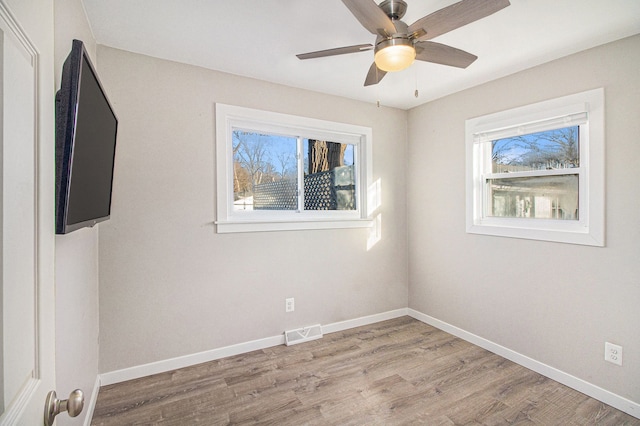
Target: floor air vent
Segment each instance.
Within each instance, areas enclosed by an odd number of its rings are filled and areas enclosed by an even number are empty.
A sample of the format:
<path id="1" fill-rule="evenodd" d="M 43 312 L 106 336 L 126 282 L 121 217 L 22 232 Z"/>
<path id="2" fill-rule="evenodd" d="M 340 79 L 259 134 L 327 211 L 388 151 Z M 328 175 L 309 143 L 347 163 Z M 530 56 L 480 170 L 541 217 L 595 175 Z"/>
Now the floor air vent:
<path id="1" fill-rule="evenodd" d="M 319 339 L 323 337 L 321 324 L 315 325 L 293 330 L 285 331 L 285 342 L 287 346 L 314 340 Z"/>

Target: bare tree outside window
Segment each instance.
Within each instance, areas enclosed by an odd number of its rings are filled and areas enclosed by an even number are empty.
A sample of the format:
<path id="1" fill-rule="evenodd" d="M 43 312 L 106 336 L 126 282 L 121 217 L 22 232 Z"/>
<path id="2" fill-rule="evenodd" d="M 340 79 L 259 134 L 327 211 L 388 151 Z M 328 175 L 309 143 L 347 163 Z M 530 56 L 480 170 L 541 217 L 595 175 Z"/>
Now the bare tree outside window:
<path id="1" fill-rule="evenodd" d="M 289 152 L 278 152 L 276 156 L 277 158 L 278 172 L 282 180 L 288 176 L 296 176 L 296 156 Z"/>
<path id="2" fill-rule="evenodd" d="M 497 173 L 521 171 L 559 169 L 579 167 L 579 132 L 578 125 L 554 130 L 496 140 L 492 142 L 492 154 L 493 172 Z"/>
<path id="3" fill-rule="evenodd" d="M 248 193 L 252 193 L 255 185 L 261 183 L 266 169 L 266 158 L 267 154 L 265 144 L 263 138 L 259 135 L 243 131 L 237 130 L 233 132 L 233 145 L 234 163 L 237 167 L 234 167 L 234 180 L 240 182 L 240 175 L 244 174 L 248 175 L 248 182 L 244 181 L 242 187 L 238 188 L 239 192 Z"/>
<path id="4" fill-rule="evenodd" d="M 297 174 L 296 158 L 297 144 L 297 138 L 265 134 L 235 129 L 232 133 L 232 141 L 234 170 L 234 206 L 237 210 L 276 209 L 290 210 L 296 208 Z M 273 196 L 274 193 L 282 196 Z"/>

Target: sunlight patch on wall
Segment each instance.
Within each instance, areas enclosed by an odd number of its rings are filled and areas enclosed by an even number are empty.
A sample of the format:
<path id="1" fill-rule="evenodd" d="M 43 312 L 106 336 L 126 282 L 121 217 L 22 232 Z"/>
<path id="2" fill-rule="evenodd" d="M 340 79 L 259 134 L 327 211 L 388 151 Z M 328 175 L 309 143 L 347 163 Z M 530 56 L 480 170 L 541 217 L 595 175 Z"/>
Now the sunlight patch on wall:
<path id="1" fill-rule="evenodd" d="M 380 241 L 382 236 L 381 233 L 381 212 L 374 217 L 372 226 L 368 229 L 367 252 Z"/>
<path id="2" fill-rule="evenodd" d="M 381 183 L 380 179 L 375 180 L 368 188 L 367 197 L 367 216 L 372 216 L 375 212 L 381 205 L 382 201 L 381 200 Z"/>
<path id="3" fill-rule="evenodd" d="M 379 178 L 369 186 L 367 196 L 367 213 L 369 217 L 373 216 L 380 207 L 382 203 L 381 190 L 381 182 Z M 368 232 L 367 247 L 367 252 L 380 241 L 382 236 L 381 231 L 381 213 L 377 213 L 373 219 L 373 223 Z"/>

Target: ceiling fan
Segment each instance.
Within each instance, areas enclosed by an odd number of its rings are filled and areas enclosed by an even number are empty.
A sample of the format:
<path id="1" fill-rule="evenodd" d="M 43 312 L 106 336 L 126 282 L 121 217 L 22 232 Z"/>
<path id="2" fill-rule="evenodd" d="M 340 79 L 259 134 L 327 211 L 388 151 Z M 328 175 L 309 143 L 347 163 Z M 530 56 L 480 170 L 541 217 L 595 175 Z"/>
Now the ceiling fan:
<path id="1" fill-rule="evenodd" d="M 350 11 L 367 30 L 376 36 L 375 45 L 363 44 L 336 48 L 295 55 L 300 59 L 308 59 L 374 50 L 374 62 L 369 69 L 364 85 L 367 86 L 379 83 L 387 72 L 401 71 L 411 65 L 416 59 L 465 69 L 478 57 L 462 50 L 428 40 L 488 16 L 510 5 L 509 0 L 463 0 L 441 9 L 422 18 L 410 25 L 405 24 L 402 20 L 407 8 L 406 2 L 402 0 L 384 0 L 378 5 L 372 0 L 342 0 Z"/>

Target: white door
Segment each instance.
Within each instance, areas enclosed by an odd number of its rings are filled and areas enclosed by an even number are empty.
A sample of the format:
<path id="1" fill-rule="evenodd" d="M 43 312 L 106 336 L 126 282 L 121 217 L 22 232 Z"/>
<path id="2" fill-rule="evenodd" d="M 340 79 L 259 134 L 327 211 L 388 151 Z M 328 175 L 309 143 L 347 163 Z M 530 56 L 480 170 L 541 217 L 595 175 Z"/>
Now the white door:
<path id="1" fill-rule="evenodd" d="M 55 386 L 54 347 L 54 252 L 53 209 L 53 150 L 42 146 L 53 143 L 53 128 L 49 117 L 42 117 L 43 112 L 52 113 L 54 108 L 42 108 L 40 103 L 49 102 L 53 105 L 53 93 L 49 94 L 39 88 L 42 76 L 50 76 L 51 70 L 40 69 L 38 50 L 7 7 L 0 1 L 0 211 L 0 424 L 42 425 L 46 395 Z"/>

